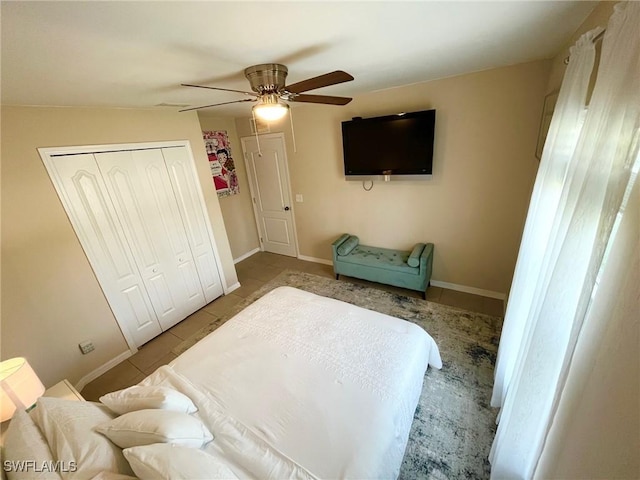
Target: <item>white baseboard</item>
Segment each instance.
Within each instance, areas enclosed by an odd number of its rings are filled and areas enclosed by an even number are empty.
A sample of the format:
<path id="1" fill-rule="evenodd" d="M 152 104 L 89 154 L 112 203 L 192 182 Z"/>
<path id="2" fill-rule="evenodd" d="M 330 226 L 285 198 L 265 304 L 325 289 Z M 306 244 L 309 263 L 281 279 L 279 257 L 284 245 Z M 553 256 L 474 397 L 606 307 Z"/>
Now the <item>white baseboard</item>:
<path id="1" fill-rule="evenodd" d="M 118 364 L 132 356 L 136 352 L 129 350 L 122 353 L 104 364 L 83 377 L 77 382 L 74 386 L 79 392 L 89 383 L 97 378 Z"/>
<path id="2" fill-rule="evenodd" d="M 330 260 L 323 259 L 312 257 L 302 255 L 298 255 L 298 259 L 326 265 L 333 265 L 333 262 Z"/>
<path id="3" fill-rule="evenodd" d="M 261 251 L 261 249 L 260 248 L 256 248 L 248 252 L 233 260 L 234 264 L 236 264 Z"/>
<path id="4" fill-rule="evenodd" d="M 297 258 L 301 260 L 328 265 L 333 265 L 333 262 L 330 260 L 313 257 L 302 255 L 298 255 Z M 261 251 L 260 247 L 250 251 L 234 260 L 234 264 L 238 263 Z"/>
<path id="5" fill-rule="evenodd" d="M 430 282 L 432 286 L 434 286 L 448 289 L 482 296 L 502 300 L 506 300 L 506 294 L 477 288 L 445 282 L 434 280 L 432 279 Z"/>
<path id="6" fill-rule="evenodd" d="M 434 286 L 448 289 L 497 299 L 502 300 L 506 300 L 506 294 L 504 293 L 481 289 L 474 287 L 472 287 L 434 280 L 432 279 L 430 283 Z M 302 255 L 298 255 L 297 258 L 301 260 L 328 265 L 333 265 L 332 260 L 324 259 Z M 261 250 L 257 249 L 251 252 L 240 258 L 243 259 Z M 233 291 L 230 288 L 229 292 Z M 238 288 L 236 287 L 232 289 Z"/>
<path id="7" fill-rule="evenodd" d="M 240 282 L 236 282 L 236 283 L 232 285 L 227 287 L 225 294 L 228 294 L 236 290 L 241 287 L 241 286 Z"/>

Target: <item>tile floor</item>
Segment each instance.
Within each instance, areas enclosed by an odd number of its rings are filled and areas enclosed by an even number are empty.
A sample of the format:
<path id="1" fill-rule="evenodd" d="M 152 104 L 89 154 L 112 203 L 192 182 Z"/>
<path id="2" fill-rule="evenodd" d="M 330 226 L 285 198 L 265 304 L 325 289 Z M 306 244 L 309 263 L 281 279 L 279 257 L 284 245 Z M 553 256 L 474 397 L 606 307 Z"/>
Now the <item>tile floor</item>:
<path id="1" fill-rule="evenodd" d="M 291 269 L 334 278 L 332 266 L 309 262 L 290 257 L 260 252 L 237 264 L 236 269 L 241 287 L 228 295 L 219 298 L 204 307 L 170 329 L 141 347 L 137 353 L 85 386 L 81 393 L 86 400 L 96 401 L 103 394 L 136 384 L 160 366 L 168 363 L 176 357 L 170 350 L 214 319 L 224 315 L 229 309 L 265 284 L 286 269 Z M 427 292 L 427 300 L 468 310 L 498 316 L 503 316 L 503 301 L 499 300 L 437 287 L 430 287 Z M 341 280 L 354 282 L 409 296 L 420 298 L 421 293 L 341 276 Z"/>

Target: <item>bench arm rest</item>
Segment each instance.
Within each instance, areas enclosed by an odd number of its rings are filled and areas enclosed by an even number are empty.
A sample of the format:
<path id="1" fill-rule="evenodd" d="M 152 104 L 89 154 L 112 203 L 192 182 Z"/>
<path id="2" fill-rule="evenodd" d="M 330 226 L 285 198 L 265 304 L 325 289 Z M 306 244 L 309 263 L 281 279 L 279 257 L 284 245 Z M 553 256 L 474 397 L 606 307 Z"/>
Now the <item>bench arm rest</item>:
<path id="1" fill-rule="evenodd" d="M 350 234 L 343 234 L 336 240 L 332 243 L 332 249 L 334 261 L 336 259 L 337 255 L 337 248 L 351 236 Z"/>
<path id="2" fill-rule="evenodd" d="M 428 269 L 428 277 L 430 278 L 432 266 L 434 245 L 433 243 L 427 243 L 420 257 L 420 271 L 421 273 Z"/>

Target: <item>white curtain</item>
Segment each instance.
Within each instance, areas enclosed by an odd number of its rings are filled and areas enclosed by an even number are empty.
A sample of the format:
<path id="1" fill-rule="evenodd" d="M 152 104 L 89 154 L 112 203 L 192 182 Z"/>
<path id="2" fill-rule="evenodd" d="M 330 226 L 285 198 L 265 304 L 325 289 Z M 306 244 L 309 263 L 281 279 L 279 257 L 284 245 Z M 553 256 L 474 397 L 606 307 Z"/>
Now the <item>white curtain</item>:
<path id="1" fill-rule="evenodd" d="M 596 278 L 601 268 L 615 219 L 630 183 L 633 161 L 637 158 L 640 121 L 640 2 L 618 4 L 605 33 L 597 79 L 588 110 L 585 105 L 588 83 L 594 62 L 593 38 L 600 30 L 586 33 L 571 50 L 569 65 L 560 92 L 533 192 L 510 294 L 498 355 L 492 405 L 501 407 L 498 427 L 490 456 L 493 478 L 531 478 L 545 440 L 584 319 L 593 295 L 597 295 Z"/>

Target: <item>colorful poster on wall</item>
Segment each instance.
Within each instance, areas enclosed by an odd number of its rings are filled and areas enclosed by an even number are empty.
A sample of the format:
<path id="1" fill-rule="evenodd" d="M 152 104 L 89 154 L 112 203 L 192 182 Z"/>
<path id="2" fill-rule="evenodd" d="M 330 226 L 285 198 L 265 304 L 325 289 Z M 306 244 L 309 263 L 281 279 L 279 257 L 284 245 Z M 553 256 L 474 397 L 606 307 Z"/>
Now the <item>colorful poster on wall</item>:
<path id="1" fill-rule="evenodd" d="M 209 161 L 211 172 L 216 190 L 219 197 L 223 197 L 239 193 L 239 188 L 235 165 L 231 153 L 227 131 L 203 131 L 203 137 Z"/>

